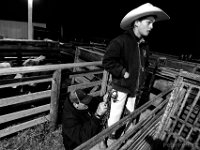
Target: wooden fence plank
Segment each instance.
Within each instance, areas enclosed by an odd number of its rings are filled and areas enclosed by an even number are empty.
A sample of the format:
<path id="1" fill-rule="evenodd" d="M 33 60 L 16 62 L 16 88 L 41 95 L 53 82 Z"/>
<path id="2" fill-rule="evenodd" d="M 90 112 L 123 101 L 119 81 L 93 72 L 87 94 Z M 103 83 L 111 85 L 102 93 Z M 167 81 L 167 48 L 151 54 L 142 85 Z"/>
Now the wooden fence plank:
<path id="1" fill-rule="evenodd" d="M 17 86 L 30 84 L 39 83 L 49 82 L 53 79 L 51 78 L 47 78 L 45 79 L 41 79 L 29 81 L 20 82 L 7 84 L 1 85 L 0 84 L 0 88 L 11 87 L 16 87 Z"/>
<path id="2" fill-rule="evenodd" d="M 2 130 L 0 130 L 0 138 L 11 134 L 14 133 L 15 133 L 22 130 L 29 128 L 42 123 L 49 121 L 49 117 L 50 119 L 49 115 L 45 115 L 47 116 L 40 117 L 36 119 L 26 122 L 16 125 L 12 126 Z"/>
<path id="3" fill-rule="evenodd" d="M 50 104 L 46 104 L 46 105 L 41 106 L 25 110 L 12 113 L 0 116 L 0 124 L 3 123 L 7 122 L 21 118 L 36 114 L 44 112 L 50 110 Z"/>
<path id="4" fill-rule="evenodd" d="M 84 73 L 80 72 L 82 73 L 77 72 L 76 74 L 69 75 L 69 78 L 78 77 L 85 76 L 93 74 L 98 74 L 103 73 L 103 70 L 93 70 L 89 71 L 86 73 Z"/>
<path id="5" fill-rule="evenodd" d="M 106 92 L 108 87 L 109 78 L 110 74 L 105 70 L 103 72 L 103 76 L 101 86 L 101 93 L 100 93 L 102 97 Z"/>
<path id="6" fill-rule="evenodd" d="M 95 91 L 97 92 L 93 92 L 88 95 L 90 95 L 94 97 L 99 96 L 100 96 L 100 91 Z"/>
<path id="7" fill-rule="evenodd" d="M 2 107 L 16 104 L 26 102 L 31 102 L 33 100 L 39 99 L 43 98 L 50 97 L 51 93 L 51 90 L 47 90 L 49 91 L 45 91 L 34 93 L 33 93 L 26 95 L 12 97 L 0 99 L 0 107 Z"/>
<path id="8" fill-rule="evenodd" d="M 102 67 L 98 67 L 94 65 L 92 66 L 88 66 L 84 67 L 87 68 L 89 70 L 98 70 Z M 79 58 L 77 61 L 77 63 L 82 63 L 87 62 Z M 78 67 L 80 68 L 76 70 L 79 71 L 83 70 L 83 68 Z"/>
<path id="9" fill-rule="evenodd" d="M 50 126 L 51 130 L 54 130 L 56 126 L 57 122 L 58 112 L 58 104 L 60 92 L 61 80 L 61 69 L 59 69 L 55 71 L 53 75 L 52 89 L 51 92 L 51 98 L 50 113 Z"/>
<path id="10" fill-rule="evenodd" d="M 86 52 L 94 54 L 101 56 L 104 56 L 104 53 L 101 53 L 104 51 L 102 49 L 94 48 L 95 49 L 102 50 L 102 52 L 94 51 L 92 51 L 91 49 L 87 49 L 92 47 L 89 47 L 88 48 L 80 47 L 79 45 L 78 49 L 79 49 Z"/>
<path id="11" fill-rule="evenodd" d="M 75 77 L 75 81 L 78 83 L 89 83 L 91 81 L 87 79 L 88 78 L 82 77 Z"/>
<path id="12" fill-rule="evenodd" d="M 68 92 L 71 92 L 77 89 L 81 89 L 95 86 L 100 85 L 101 85 L 101 81 L 94 81 L 96 82 L 84 83 L 78 84 L 69 86 L 68 89 L 67 93 Z"/>
<path id="13" fill-rule="evenodd" d="M 74 63 L 78 63 L 79 56 L 80 54 L 80 50 L 76 47 L 74 59 Z M 73 72 L 75 72 L 80 68 L 78 67 L 74 67 L 73 70 Z M 72 84 L 74 84 L 75 80 L 75 78 L 73 76 L 71 83 Z"/>

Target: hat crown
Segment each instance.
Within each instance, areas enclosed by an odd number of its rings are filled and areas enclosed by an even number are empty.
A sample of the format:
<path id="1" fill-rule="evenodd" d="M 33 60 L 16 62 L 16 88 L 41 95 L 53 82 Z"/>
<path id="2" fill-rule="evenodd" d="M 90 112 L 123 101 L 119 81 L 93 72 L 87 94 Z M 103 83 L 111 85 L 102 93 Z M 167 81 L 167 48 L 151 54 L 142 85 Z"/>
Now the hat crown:
<path id="1" fill-rule="evenodd" d="M 140 6 L 138 7 L 150 7 L 154 6 L 150 3 L 146 3 Z"/>
<path id="2" fill-rule="evenodd" d="M 87 94 L 82 90 L 81 89 L 77 89 L 77 90 L 73 92 L 70 94 L 70 98 L 71 102 L 75 102 L 76 103 L 80 102 L 86 104 L 90 103 L 90 102 L 92 98 L 93 97 Z"/>
<path id="3" fill-rule="evenodd" d="M 166 20 L 170 18 L 169 17 L 164 11 L 157 7 L 152 5 L 151 3 L 146 3 L 132 10 L 128 13 L 125 16 L 122 20 L 120 24 L 120 27 L 123 29 L 128 29 L 133 21 L 137 20 L 138 19 L 145 16 L 152 15 L 156 16 L 156 21 Z"/>
<path id="4" fill-rule="evenodd" d="M 86 97 L 88 95 L 86 93 L 79 89 L 78 88 L 75 92 L 80 101 Z"/>

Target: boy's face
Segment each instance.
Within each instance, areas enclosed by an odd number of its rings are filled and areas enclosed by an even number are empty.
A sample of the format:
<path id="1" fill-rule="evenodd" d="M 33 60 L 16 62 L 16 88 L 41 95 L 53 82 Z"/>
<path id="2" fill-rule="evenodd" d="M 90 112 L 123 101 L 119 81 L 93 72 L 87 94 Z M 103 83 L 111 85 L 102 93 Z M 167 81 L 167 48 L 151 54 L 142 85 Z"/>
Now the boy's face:
<path id="1" fill-rule="evenodd" d="M 139 34 L 142 36 L 148 36 L 152 29 L 153 29 L 153 25 L 155 21 L 155 18 L 153 16 L 149 16 L 141 20 L 137 20 L 136 23 L 138 30 Z"/>

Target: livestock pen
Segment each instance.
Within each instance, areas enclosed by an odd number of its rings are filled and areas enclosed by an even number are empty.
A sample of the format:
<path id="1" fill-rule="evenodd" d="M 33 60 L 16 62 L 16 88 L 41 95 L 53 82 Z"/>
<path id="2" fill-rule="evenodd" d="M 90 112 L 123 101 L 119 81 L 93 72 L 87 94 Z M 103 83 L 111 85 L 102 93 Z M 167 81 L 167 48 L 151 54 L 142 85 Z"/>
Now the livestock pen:
<path id="1" fill-rule="evenodd" d="M 93 92 L 90 92 L 93 97 L 100 96 L 103 88 L 101 88 L 102 82 L 102 78 L 99 78 L 99 76 L 103 77 L 103 70 L 92 70 L 85 73 L 81 72 L 74 73 L 67 70 L 77 67 L 101 66 L 101 62 L 87 62 L 83 63 L 64 64 L 54 65 L 37 66 L 25 67 L 21 67 L 5 68 L 0 70 L 0 76 L 10 75 L 18 73 L 24 74 L 28 73 L 45 72 L 49 71 L 48 75 L 37 77 L 39 76 L 32 76 L 27 78 L 17 79 L 9 79 L 1 80 L 0 88 L 2 89 L 7 88 L 7 92 L 11 92 L 8 88 L 13 90 L 17 89 L 12 87 L 22 87 L 25 85 L 34 85 L 34 88 L 38 88 L 48 81 L 50 88 L 45 90 L 26 93 L 18 93 L 18 95 L 10 96 L 1 98 L 0 101 L 1 112 L 0 119 L 1 127 L 0 134 L 1 138 L 18 132 L 31 127 L 47 122 L 49 123 L 50 129 L 52 131 L 56 129 L 58 118 L 59 112 L 62 108 L 61 103 L 65 98 L 68 93 L 79 88 L 88 88 Z M 75 77 L 82 77 L 85 76 L 94 76 L 93 81 L 85 83 L 75 82 L 71 85 L 71 79 Z M 94 77 L 98 74 L 98 78 Z"/>
<path id="2" fill-rule="evenodd" d="M 0 71 L 0 109 L 0 138 L 3 140 L 14 136 L 29 128 L 42 125 L 47 123 L 51 131 L 55 131 L 56 127 L 61 119 L 62 105 L 68 93 L 79 88 L 86 88 L 92 91 L 91 94 L 95 97 L 99 96 L 103 88 L 101 88 L 103 73 L 100 61 L 80 63 L 73 63 L 74 59 L 75 50 L 73 46 L 67 43 L 62 44 L 52 41 L 38 41 L 16 40 L 2 40 L 0 48 L 1 58 L 1 62 L 11 62 L 11 67 L 7 68 L 1 68 Z M 40 55 L 46 56 L 46 60 L 45 63 L 34 66 L 22 66 L 23 62 L 28 58 L 32 58 Z M 21 78 L 14 78 L 20 73 Z M 78 68 L 83 68 L 83 70 L 78 70 Z M 3 145 L 9 145 L 8 143 Z"/>
<path id="3" fill-rule="evenodd" d="M 199 149 L 200 138 L 199 135 L 199 84 L 200 78 L 198 74 L 199 65 L 195 63 L 191 63 L 155 55 L 150 56 L 149 77 L 149 82 L 147 90 L 149 99 L 145 104 L 138 108 L 131 114 L 123 118 L 111 127 L 107 128 L 75 149 L 78 150 L 87 150 L 92 148 L 109 137 L 110 134 L 126 124 L 128 122 L 140 117 L 140 119 L 131 131 L 126 133 L 110 146 L 105 149 L 122 150 L 128 149 L 141 150 L 153 149 L 155 145 L 157 146 L 161 143 L 162 148 L 175 149 Z M 0 81 L 0 90 L 8 91 L 1 94 L 0 103 L 1 110 L 0 113 L 0 135 L 2 139 L 29 128 L 43 124 L 47 122 L 51 132 L 55 131 L 58 124 L 62 108 L 62 103 L 65 99 L 68 93 L 79 88 L 86 89 L 95 97 L 102 97 L 106 93 L 109 82 L 109 75 L 101 66 L 101 61 L 104 51 L 97 48 L 85 46 L 78 46 L 72 51 L 68 49 L 59 50 L 59 45 L 57 51 L 62 54 L 70 53 L 74 56 L 73 63 L 48 64 L 39 66 L 15 67 L 0 69 L 0 76 L 2 77 Z M 27 86 L 37 89 L 28 93 L 23 91 Z M 17 74 L 29 75 L 22 78 L 12 78 Z"/>

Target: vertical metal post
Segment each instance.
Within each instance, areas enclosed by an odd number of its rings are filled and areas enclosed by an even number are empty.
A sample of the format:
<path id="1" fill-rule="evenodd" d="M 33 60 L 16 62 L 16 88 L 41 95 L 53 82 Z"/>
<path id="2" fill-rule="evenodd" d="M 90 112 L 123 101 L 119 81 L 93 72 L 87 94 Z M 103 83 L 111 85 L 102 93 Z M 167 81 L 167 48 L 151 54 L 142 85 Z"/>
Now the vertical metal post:
<path id="1" fill-rule="evenodd" d="M 33 30 L 32 17 L 32 12 L 33 0 L 28 0 L 28 39 L 32 40 L 33 38 Z"/>

